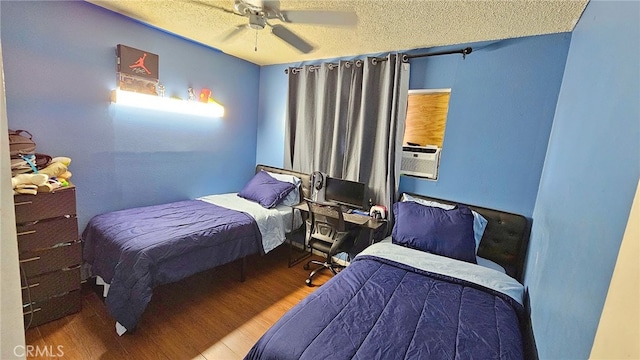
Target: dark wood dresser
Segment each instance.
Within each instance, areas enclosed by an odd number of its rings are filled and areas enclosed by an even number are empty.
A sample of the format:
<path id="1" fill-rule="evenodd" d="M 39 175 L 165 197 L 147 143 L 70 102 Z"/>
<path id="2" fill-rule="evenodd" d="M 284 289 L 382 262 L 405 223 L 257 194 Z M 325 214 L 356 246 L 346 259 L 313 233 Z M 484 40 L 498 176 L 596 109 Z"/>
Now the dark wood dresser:
<path id="1" fill-rule="evenodd" d="M 76 210 L 75 187 L 71 185 L 67 187 L 61 188 L 49 193 L 39 193 L 35 195 L 16 195 L 14 198 L 18 245 L 22 283 L 22 293 L 25 328 L 39 325 L 79 311 L 81 307 L 80 282 L 80 268 L 82 256 L 81 245 L 79 238 Z"/>

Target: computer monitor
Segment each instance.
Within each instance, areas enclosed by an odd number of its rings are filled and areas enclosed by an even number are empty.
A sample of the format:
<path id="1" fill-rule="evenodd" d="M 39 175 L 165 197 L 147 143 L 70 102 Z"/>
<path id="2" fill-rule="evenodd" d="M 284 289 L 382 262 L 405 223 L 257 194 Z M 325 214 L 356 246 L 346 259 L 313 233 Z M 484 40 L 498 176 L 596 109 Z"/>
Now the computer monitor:
<path id="1" fill-rule="evenodd" d="M 365 189 L 366 187 L 364 183 L 329 177 L 326 178 L 325 193 L 325 200 L 329 202 L 333 202 L 338 204 L 357 209 L 361 209 L 364 207 L 365 199 Z"/>

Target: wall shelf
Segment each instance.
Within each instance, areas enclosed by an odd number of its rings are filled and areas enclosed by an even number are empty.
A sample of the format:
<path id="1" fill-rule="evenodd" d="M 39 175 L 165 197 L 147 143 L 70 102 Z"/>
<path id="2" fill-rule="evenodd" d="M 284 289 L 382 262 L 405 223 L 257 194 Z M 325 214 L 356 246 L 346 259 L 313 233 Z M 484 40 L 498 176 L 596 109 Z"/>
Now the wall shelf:
<path id="1" fill-rule="evenodd" d="M 159 111 L 171 112 L 199 116 L 215 118 L 223 117 L 225 110 L 223 106 L 215 102 L 211 102 L 188 101 L 133 92 L 116 89 L 111 92 L 111 102 L 115 104 L 133 107 L 144 108 Z"/>

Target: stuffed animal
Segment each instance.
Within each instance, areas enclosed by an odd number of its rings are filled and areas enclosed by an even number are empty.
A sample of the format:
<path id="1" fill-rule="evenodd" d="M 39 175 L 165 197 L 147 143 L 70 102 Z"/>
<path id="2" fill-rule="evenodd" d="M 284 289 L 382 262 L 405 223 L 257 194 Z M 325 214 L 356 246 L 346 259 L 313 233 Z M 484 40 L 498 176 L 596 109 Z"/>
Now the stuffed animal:
<path id="1" fill-rule="evenodd" d="M 57 177 L 63 174 L 68 171 L 68 167 L 70 163 L 71 159 L 64 157 L 56 157 L 51 160 L 49 165 L 42 169 L 37 172 L 41 173 L 46 174 L 52 177 Z"/>
<path id="2" fill-rule="evenodd" d="M 68 185 L 68 181 L 71 177 L 72 173 L 68 171 L 68 167 L 71 161 L 71 159 L 67 157 L 55 157 L 48 166 L 43 169 L 39 170 L 39 173 L 46 174 L 53 178 L 57 178 L 57 179 L 62 182 L 67 184 L 63 186 Z"/>

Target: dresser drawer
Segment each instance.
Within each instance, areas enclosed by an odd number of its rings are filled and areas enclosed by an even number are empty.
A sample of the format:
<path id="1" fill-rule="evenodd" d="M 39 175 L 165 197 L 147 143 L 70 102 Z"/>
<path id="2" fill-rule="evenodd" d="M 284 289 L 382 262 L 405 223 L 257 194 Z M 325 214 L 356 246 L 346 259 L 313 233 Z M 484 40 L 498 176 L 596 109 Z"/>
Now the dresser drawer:
<path id="1" fill-rule="evenodd" d="M 71 186 L 66 188 L 61 188 L 49 193 L 39 193 L 36 195 L 14 195 L 15 217 L 18 224 L 32 221 L 69 215 L 75 215 L 76 211 L 75 191 L 75 187 Z"/>
<path id="2" fill-rule="evenodd" d="M 77 241 L 72 243 L 43 250 L 25 252 L 20 254 L 20 264 L 28 278 L 36 275 L 71 267 L 81 264 L 82 255 L 81 246 L 81 242 Z"/>
<path id="3" fill-rule="evenodd" d="M 77 221 L 76 215 L 45 220 L 29 223 L 24 223 L 17 226 L 17 230 L 18 248 L 20 252 L 31 251 L 39 249 L 49 248 L 57 244 L 79 240 Z"/>
<path id="4" fill-rule="evenodd" d="M 67 315 L 77 312 L 81 310 L 81 297 L 80 290 L 76 290 L 64 295 L 47 299 L 39 302 L 33 302 L 31 306 L 27 306 L 23 307 L 25 330 L 27 327 L 31 328 L 50 321 L 61 318 Z"/>
<path id="5" fill-rule="evenodd" d="M 26 283 L 22 281 L 22 295 L 23 303 L 26 304 L 43 300 L 47 298 L 80 289 L 80 266 L 70 269 L 65 269 L 56 271 L 33 277 L 28 278 Z"/>

